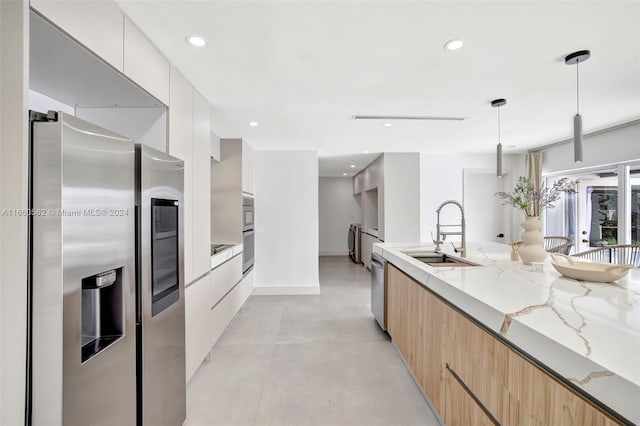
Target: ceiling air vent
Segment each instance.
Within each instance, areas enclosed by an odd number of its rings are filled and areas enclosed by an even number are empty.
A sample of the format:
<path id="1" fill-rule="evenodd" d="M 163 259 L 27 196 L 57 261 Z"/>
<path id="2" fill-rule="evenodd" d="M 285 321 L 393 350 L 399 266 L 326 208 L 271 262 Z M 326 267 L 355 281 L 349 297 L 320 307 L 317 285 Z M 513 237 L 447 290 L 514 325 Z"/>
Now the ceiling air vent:
<path id="1" fill-rule="evenodd" d="M 413 116 L 391 115 L 353 115 L 351 119 L 358 120 L 402 120 L 443 121 L 462 121 L 466 119 L 466 117 L 458 117 L 436 116 Z"/>

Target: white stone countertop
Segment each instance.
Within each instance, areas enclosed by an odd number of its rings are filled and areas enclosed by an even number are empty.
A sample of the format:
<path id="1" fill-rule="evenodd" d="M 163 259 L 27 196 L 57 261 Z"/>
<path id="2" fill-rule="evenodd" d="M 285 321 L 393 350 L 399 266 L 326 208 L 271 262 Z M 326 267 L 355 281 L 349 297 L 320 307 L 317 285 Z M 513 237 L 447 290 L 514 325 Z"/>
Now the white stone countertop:
<path id="1" fill-rule="evenodd" d="M 239 254 L 243 252 L 243 244 L 237 244 L 228 247 L 221 251 L 211 256 L 211 270 L 212 270 L 234 257 Z"/>
<path id="2" fill-rule="evenodd" d="M 640 269 L 632 269 L 627 276 L 614 283 L 595 283 L 578 281 L 564 277 L 555 270 L 548 255 L 542 272 L 533 272 L 531 267 L 510 259 L 510 246 L 497 243 L 469 243 L 467 260 L 483 266 L 471 267 L 432 267 L 404 253 L 434 250 L 434 245 L 377 243 L 373 250 L 427 288 L 433 291 L 542 364 L 635 424 L 640 424 Z M 444 247 L 442 251 L 455 256 L 452 249 Z"/>

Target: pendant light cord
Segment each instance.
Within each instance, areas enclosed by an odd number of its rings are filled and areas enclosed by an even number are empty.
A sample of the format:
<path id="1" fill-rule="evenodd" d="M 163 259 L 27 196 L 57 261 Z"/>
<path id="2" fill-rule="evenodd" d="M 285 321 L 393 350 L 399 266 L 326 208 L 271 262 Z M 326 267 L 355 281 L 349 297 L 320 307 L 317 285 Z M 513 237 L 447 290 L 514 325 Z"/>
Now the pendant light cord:
<path id="1" fill-rule="evenodd" d="M 576 93 L 577 103 L 576 105 L 577 115 L 579 115 L 579 74 L 578 69 L 579 65 L 579 61 L 577 62 L 576 63 Z"/>
<path id="2" fill-rule="evenodd" d="M 499 145 L 501 142 L 501 138 L 500 121 L 500 107 L 497 108 L 498 112 L 498 139 Z"/>

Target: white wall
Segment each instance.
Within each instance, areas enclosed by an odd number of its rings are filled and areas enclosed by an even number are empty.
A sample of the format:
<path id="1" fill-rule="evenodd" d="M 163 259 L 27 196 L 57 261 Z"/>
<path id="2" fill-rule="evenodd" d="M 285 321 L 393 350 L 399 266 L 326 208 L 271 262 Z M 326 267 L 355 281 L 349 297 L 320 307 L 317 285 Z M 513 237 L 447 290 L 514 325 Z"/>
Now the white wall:
<path id="1" fill-rule="evenodd" d="M 318 156 L 316 151 L 255 151 L 254 164 L 255 218 L 255 294 L 319 294 L 318 256 L 319 252 L 318 235 L 319 228 L 318 191 Z"/>
<path id="2" fill-rule="evenodd" d="M 543 154 L 543 174 L 547 174 L 571 171 L 576 171 L 580 169 L 596 166 L 612 164 L 640 159 L 640 120 L 629 125 L 621 126 L 592 135 L 585 135 L 583 139 L 583 162 L 576 164 L 573 160 L 573 142 L 565 143 L 542 150 Z"/>
<path id="3" fill-rule="evenodd" d="M 382 237 L 385 242 L 419 242 L 421 237 L 420 232 L 420 189 L 421 185 L 420 176 L 420 153 L 384 153 L 384 233 Z"/>
<path id="4" fill-rule="evenodd" d="M 28 135 L 28 65 L 29 28 L 28 1 L 0 1 L 0 98 L 0 209 L 27 209 Z M 26 343 L 27 221 L 25 216 L 0 215 L 0 425 L 24 425 L 24 411 Z"/>
<path id="5" fill-rule="evenodd" d="M 494 171 L 496 166 L 496 159 L 494 155 L 488 154 L 440 154 L 420 153 L 420 160 L 420 217 L 421 226 L 420 237 L 423 242 L 432 242 L 431 233 L 436 234 L 436 210 L 443 201 L 451 199 L 463 202 L 464 181 L 464 169 L 480 170 L 484 169 Z M 510 187 L 517 177 L 524 174 L 524 155 L 505 155 L 502 160 L 505 173 L 505 186 Z M 441 218 L 441 224 L 452 224 L 461 222 L 459 212 L 453 208 L 442 209 Z M 519 225 L 520 217 L 515 215 L 512 208 L 504 206 L 509 211 L 506 216 L 509 221 L 508 227 L 511 231 L 511 235 L 520 235 Z M 477 212 L 464 212 L 468 214 L 477 214 Z"/>
<path id="6" fill-rule="evenodd" d="M 351 178 L 329 177 L 320 177 L 319 183 L 319 255 L 348 255 L 347 231 L 351 223 L 361 223 L 361 212 L 356 198 L 352 195 L 353 189 Z"/>

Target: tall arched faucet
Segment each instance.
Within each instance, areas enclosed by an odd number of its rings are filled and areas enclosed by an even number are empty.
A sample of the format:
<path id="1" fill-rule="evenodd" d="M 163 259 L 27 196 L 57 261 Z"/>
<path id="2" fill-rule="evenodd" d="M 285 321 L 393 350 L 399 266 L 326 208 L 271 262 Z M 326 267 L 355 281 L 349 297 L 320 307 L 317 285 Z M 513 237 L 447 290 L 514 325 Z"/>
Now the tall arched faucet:
<path id="1" fill-rule="evenodd" d="M 460 247 L 456 247 L 453 243 L 451 243 L 456 253 L 460 253 L 462 257 L 466 257 L 466 247 L 465 224 L 464 210 L 462 205 L 460 202 L 453 200 L 447 200 L 440 204 L 436 211 L 437 215 L 437 232 L 436 239 L 433 241 L 436 246 L 436 251 L 439 251 L 441 245 L 445 240 L 448 235 L 461 235 L 461 243 Z M 449 204 L 453 204 L 459 207 L 461 214 L 461 224 L 454 224 L 440 225 L 440 213 L 443 207 Z M 460 231 L 440 231 L 444 227 L 460 227 Z"/>

